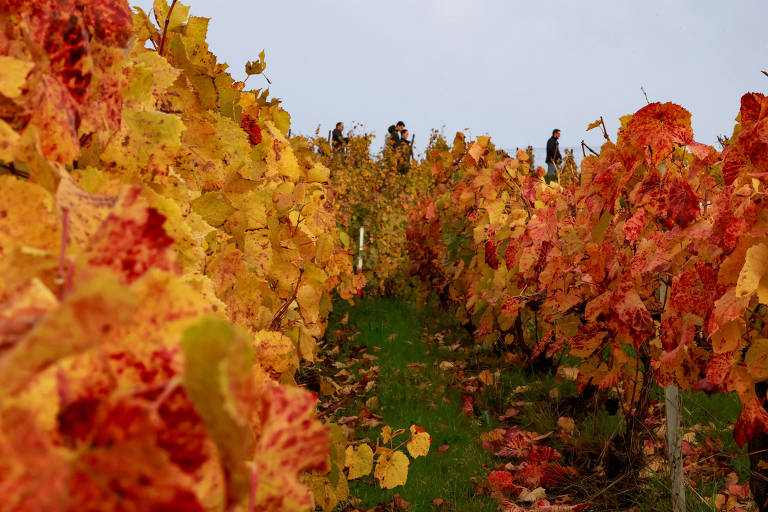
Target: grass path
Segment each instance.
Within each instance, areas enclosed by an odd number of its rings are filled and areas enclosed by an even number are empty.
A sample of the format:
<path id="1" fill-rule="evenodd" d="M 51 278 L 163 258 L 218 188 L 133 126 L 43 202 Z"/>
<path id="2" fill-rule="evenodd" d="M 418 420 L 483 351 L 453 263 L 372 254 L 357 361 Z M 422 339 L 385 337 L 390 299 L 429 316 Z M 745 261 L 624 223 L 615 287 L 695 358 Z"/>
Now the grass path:
<path id="1" fill-rule="evenodd" d="M 411 504 L 411 510 L 436 510 L 432 503 L 435 498 L 442 498 L 451 504 L 452 509 L 470 512 L 496 510 L 496 505 L 490 498 L 474 492 L 471 478 L 483 474 L 485 465 L 491 465 L 491 455 L 481 450 L 477 437 L 489 427 L 461 412 L 461 391 L 451 387 L 450 378 L 436 364 L 447 357 L 446 351 L 425 343 L 423 326 L 429 322 L 431 327 L 456 329 L 449 319 L 433 317 L 428 319 L 425 310 L 416 310 L 408 303 L 396 300 L 364 299 L 355 306 L 339 305 L 334 313 L 336 319 L 348 313 L 348 323 L 360 332 L 353 342 L 369 347 L 368 353 L 377 355 L 376 363 L 380 367 L 378 383 L 374 393 L 378 398 L 380 406 L 376 412 L 383 417 L 384 423 L 394 428 L 407 428 L 414 423 L 430 433 L 433 439 L 429 455 L 412 461 L 407 485 L 389 491 L 379 489 L 370 477 L 350 482 L 351 495 L 360 498 L 363 506 L 372 507 L 379 503 L 389 503 L 396 492 Z M 380 431 L 378 427 L 370 430 L 358 430 L 357 437 L 375 439 Z M 351 406 L 346 414 L 358 414 L 360 403 Z M 406 363 L 422 363 L 424 368 L 410 367 Z M 440 325 L 440 321 L 449 321 L 448 325 Z M 446 336 L 456 336 L 449 331 Z M 441 445 L 445 451 L 439 452 Z"/>

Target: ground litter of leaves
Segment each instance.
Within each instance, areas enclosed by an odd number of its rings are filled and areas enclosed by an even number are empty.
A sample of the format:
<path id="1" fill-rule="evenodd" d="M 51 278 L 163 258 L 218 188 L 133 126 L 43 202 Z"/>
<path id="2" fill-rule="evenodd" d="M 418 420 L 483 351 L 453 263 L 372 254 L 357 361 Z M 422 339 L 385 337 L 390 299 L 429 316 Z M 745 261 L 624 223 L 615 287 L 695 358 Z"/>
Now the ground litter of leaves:
<path id="1" fill-rule="evenodd" d="M 375 443 L 383 427 L 407 429 L 412 423 L 422 426 L 433 438 L 429 455 L 412 462 L 406 484 L 391 490 L 380 489 L 371 476 L 350 482 L 350 499 L 336 506 L 336 511 L 519 511 L 532 510 L 546 512 L 628 510 L 667 510 L 663 402 L 655 401 L 646 426 L 651 434 L 645 442 L 645 465 L 639 470 L 640 482 L 622 466 L 620 446 L 622 423 L 615 396 L 607 392 L 577 392 L 574 369 L 561 365 L 556 372 L 530 372 L 515 354 L 473 344 L 472 334 L 434 306 L 420 308 L 402 300 L 367 298 L 353 306 L 337 303 L 319 361 L 299 373 L 298 381 L 320 394 L 320 415 L 327 421 L 339 423 L 352 443 Z M 743 511 L 753 510 L 747 483 L 748 463 L 735 446 L 730 432 L 739 405 L 728 397 L 690 393 L 684 401 L 683 450 L 690 510 Z"/>

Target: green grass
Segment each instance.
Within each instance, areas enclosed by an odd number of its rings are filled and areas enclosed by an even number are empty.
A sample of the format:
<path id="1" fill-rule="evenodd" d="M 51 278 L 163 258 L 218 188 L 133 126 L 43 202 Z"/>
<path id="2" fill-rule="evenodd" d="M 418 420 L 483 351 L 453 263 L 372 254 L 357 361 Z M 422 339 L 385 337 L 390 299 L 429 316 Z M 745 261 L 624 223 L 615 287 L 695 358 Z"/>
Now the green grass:
<path id="1" fill-rule="evenodd" d="M 429 455 L 411 461 L 407 485 L 390 490 L 381 490 L 372 475 L 350 482 L 350 496 L 362 500 L 361 507 L 371 508 L 380 503 L 390 503 L 395 493 L 399 493 L 417 511 L 438 510 L 431 503 L 436 497 L 449 501 L 453 510 L 472 512 L 497 510 L 497 504 L 488 496 L 474 490 L 473 481 L 479 482 L 505 461 L 481 449 L 479 435 L 503 424 L 496 418 L 514 402 L 529 402 L 512 421 L 522 429 L 541 433 L 558 432 L 557 418 L 571 415 L 576 421 L 577 436 L 566 443 L 553 434 L 547 441 L 553 448 L 572 457 L 580 472 L 591 481 L 587 495 L 605 483 L 595 481 L 594 467 L 605 444 L 611 437 L 625 432 L 621 412 L 610 416 L 602 406 L 586 411 L 575 384 L 546 373 L 536 374 L 508 362 L 491 347 L 472 344 L 469 333 L 458 325 L 454 317 L 433 307 L 415 308 L 410 302 L 394 299 L 365 298 L 352 307 L 344 302 L 336 305 L 328 332 L 333 332 L 342 316 L 349 314 L 348 323 L 360 332 L 346 346 L 366 345 L 366 353 L 378 356 L 373 364 L 380 366 L 377 386 L 371 394 L 378 397 L 380 406 L 376 411 L 390 427 L 407 429 L 412 423 L 423 427 L 434 438 Z M 707 435 L 722 442 L 722 451 L 743 484 L 749 477 L 749 460 L 733 441 L 732 428 L 740 409 L 738 398 L 732 395 L 682 392 L 683 428 L 701 424 L 696 440 L 703 442 Z M 439 369 L 437 364 L 443 360 L 466 365 L 465 376 L 478 375 L 483 369 L 502 370 L 494 384 L 474 394 L 476 416 L 471 417 L 461 412 L 462 393 L 452 372 Z M 667 474 L 660 473 L 645 480 L 641 492 L 628 489 L 631 505 L 639 512 L 669 509 Z M 722 478 L 712 482 L 697 482 L 687 492 L 687 510 L 700 512 L 713 510 L 704 498 L 711 498 L 725 486 Z M 370 394 L 349 403 L 340 415 L 356 415 Z M 367 438 L 374 444 L 381 431 L 381 426 L 370 430 L 357 429 L 356 438 Z M 445 333 L 446 340 L 443 344 L 429 343 L 424 339 L 438 332 Z M 656 387 L 653 398 L 663 403 L 663 390 Z M 412 370 L 406 363 L 423 363 L 422 371 Z M 448 346 L 461 342 L 462 349 L 452 352 Z M 440 455 L 437 450 L 442 444 L 451 447 Z M 343 346 L 337 358 L 346 360 Z M 591 457 L 579 455 L 587 451 L 592 452 Z"/>
<path id="2" fill-rule="evenodd" d="M 483 452 L 477 439 L 480 433 L 490 429 L 482 420 L 471 418 L 461 412 L 461 392 L 451 386 L 450 377 L 434 364 L 444 358 L 434 345 L 428 345 L 422 341 L 422 327 L 426 322 L 427 313 L 401 301 L 369 298 L 361 300 L 353 307 L 343 304 L 338 305 L 331 322 L 349 312 L 349 323 L 360 331 L 353 344 L 365 344 L 379 359 L 373 363 L 380 366 L 377 388 L 373 392 L 380 402 L 378 413 L 382 415 L 385 423 L 394 429 L 401 428 L 408 429 L 413 423 L 424 428 L 433 438 L 431 450 L 427 456 L 412 460 L 406 485 L 392 490 L 381 490 L 372 476 L 350 481 L 350 496 L 361 499 L 364 507 L 372 507 L 379 503 L 389 503 L 397 491 L 417 511 L 436 509 L 431 502 L 436 498 L 441 498 L 451 503 L 454 510 L 473 512 L 496 510 L 496 504 L 488 497 L 475 493 L 470 478 L 489 473 L 493 464 L 493 455 Z M 358 429 L 357 438 L 369 437 L 374 443 L 381 427 L 367 431 Z M 413 371 L 407 366 L 408 362 L 425 364 L 423 371 Z M 449 444 L 450 449 L 438 455 L 438 447 Z M 356 414 L 353 408 L 344 414 Z"/>

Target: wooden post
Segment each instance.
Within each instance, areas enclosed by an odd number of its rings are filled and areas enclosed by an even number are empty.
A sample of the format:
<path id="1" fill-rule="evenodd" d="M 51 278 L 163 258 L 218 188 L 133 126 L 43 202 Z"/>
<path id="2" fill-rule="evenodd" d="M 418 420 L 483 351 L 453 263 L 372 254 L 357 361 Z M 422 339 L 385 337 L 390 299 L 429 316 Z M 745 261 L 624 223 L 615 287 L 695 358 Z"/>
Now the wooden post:
<path id="1" fill-rule="evenodd" d="M 670 495 L 672 506 L 672 512 L 685 512 L 685 494 L 682 449 L 682 439 L 680 434 L 681 418 L 681 402 L 678 388 L 672 384 L 665 388 L 665 410 L 667 433 L 667 443 L 670 473 Z M 661 302 L 665 309 L 668 295 L 668 286 L 662 281 L 659 289 Z"/>
<path id="2" fill-rule="evenodd" d="M 665 409 L 667 425 L 667 441 L 669 457 L 670 476 L 671 490 L 672 512 L 685 512 L 685 492 L 683 470 L 682 445 L 682 439 L 680 433 L 680 408 L 681 404 L 678 390 L 675 385 L 670 385 L 665 388 Z"/>

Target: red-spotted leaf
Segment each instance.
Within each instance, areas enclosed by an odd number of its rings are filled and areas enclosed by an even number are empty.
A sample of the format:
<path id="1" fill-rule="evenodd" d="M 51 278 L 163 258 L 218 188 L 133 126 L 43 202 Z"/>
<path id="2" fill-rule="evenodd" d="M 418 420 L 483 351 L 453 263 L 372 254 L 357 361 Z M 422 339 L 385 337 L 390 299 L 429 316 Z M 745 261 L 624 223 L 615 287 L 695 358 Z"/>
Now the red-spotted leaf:
<path id="1" fill-rule="evenodd" d="M 271 385 L 264 397 L 265 412 L 263 431 L 257 444 L 252 473 L 251 504 L 250 510 L 257 512 L 269 512 L 277 510 L 289 512 L 302 512 L 312 505 L 312 499 L 306 486 L 299 481 L 299 474 L 310 469 L 325 470 L 331 440 L 327 430 L 314 416 L 316 400 L 313 394 L 299 388 Z M 281 482 L 281 486 L 275 486 L 273 482 Z"/>
<path id="2" fill-rule="evenodd" d="M 612 298 L 611 309 L 616 313 L 620 320 L 633 330 L 642 333 L 647 333 L 651 331 L 653 327 L 653 322 L 651 316 L 641 298 L 631 282 L 624 280 L 613 294 Z"/>
<path id="3" fill-rule="evenodd" d="M 688 182 L 678 178 L 670 179 L 667 185 L 666 210 L 667 217 L 672 221 L 681 227 L 685 227 L 693 221 L 700 213 L 700 204 L 699 199 L 693 191 Z"/>
<path id="4" fill-rule="evenodd" d="M 629 243 L 634 243 L 640 236 L 643 230 L 648 224 L 651 219 L 643 207 L 640 207 L 625 223 L 623 231 L 625 237 Z"/>
<path id="5" fill-rule="evenodd" d="M 731 368 L 734 363 L 734 357 L 733 353 L 725 353 L 723 354 L 714 354 L 707 364 L 706 371 L 706 379 L 713 384 L 719 386 L 723 384 L 730 373 Z"/>
<path id="6" fill-rule="evenodd" d="M 645 106 L 632 116 L 627 125 L 626 132 L 629 139 L 634 145 L 649 151 L 651 164 L 655 165 L 668 156 L 674 148 L 674 144 L 685 145 L 694 140 L 690 122 L 691 116 L 687 110 L 680 106 L 673 103 L 660 103 L 656 102 Z"/>
<path id="7" fill-rule="evenodd" d="M 95 267 L 107 267 L 117 274 L 123 283 L 129 284 L 154 267 L 170 271 L 176 271 L 175 254 L 172 248 L 173 240 L 166 232 L 163 226 L 166 218 L 155 209 L 147 207 L 145 202 L 139 199 L 140 189 L 136 188 L 130 190 L 122 200 L 117 211 L 109 215 L 92 239 L 83 256 L 89 265 Z"/>
<path id="8" fill-rule="evenodd" d="M 768 115 L 768 97 L 760 93 L 747 93 L 742 96 L 740 110 L 740 121 L 742 125 L 749 126 L 755 123 Z"/>
<path id="9" fill-rule="evenodd" d="M 492 269 L 497 270 L 499 266 L 499 261 L 496 242 L 491 238 L 486 241 L 484 246 L 485 260 L 486 262 Z"/>
<path id="10" fill-rule="evenodd" d="M 682 314 L 693 313 L 705 320 L 712 309 L 720 287 L 717 283 L 717 271 L 710 264 L 698 264 L 695 269 L 688 269 L 680 272 L 673 282 L 670 295 L 670 305 L 678 312 Z"/>

